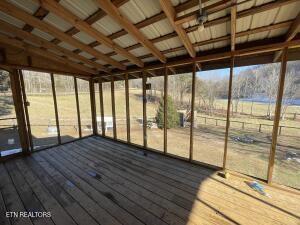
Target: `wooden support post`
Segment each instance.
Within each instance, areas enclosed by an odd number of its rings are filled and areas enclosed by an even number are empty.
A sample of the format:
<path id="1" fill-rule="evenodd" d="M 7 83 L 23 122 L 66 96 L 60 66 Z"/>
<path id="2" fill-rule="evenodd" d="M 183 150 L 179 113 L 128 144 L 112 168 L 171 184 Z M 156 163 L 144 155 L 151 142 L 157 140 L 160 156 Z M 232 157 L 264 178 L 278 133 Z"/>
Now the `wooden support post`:
<path id="1" fill-rule="evenodd" d="M 113 125 L 113 138 L 116 139 L 117 139 L 116 125 L 116 121 L 115 106 L 115 99 L 114 84 L 114 77 L 111 77 L 111 99 L 112 109 Z"/>
<path id="2" fill-rule="evenodd" d="M 101 119 L 101 124 L 102 132 L 102 136 L 105 136 L 105 128 L 104 113 L 103 95 L 103 92 L 102 81 L 100 78 L 99 83 L 99 95 L 100 103 Z"/>
<path id="3" fill-rule="evenodd" d="M 126 106 L 126 116 L 127 124 L 126 122 L 127 126 L 127 142 L 129 143 L 131 142 L 130 129 L 130 117 L 129 100 L 129 90 L 128 77 L 128 73 L 126 73 L 125 76 L 125 90 Z"/>
<path id="4" fill-rule="evenodd" d="M 168 69 L 165 63 L 165 67 L 164 82 L 164 154 L 168 153 L 167 152 L 167 128 L 168 124 L 167 119 L 167 114 L 168 96 Z"/>
<path id="5" fill-rule="evenodd" d="M 14 69 L 9 73 L 10 77 L 11 87 L 13 99 L 15 107 L 15 111 L 18 124 L 18 128 L 21 147 L 24 154 L 30 154 L 29 144 L 28 139 L 28 135 L 26 127 L 26 123 L 24 109 L 23 101 L 22 97 L 20 77 L 18 71 L 19 70 Z"/>
<path id="6" fill-rule="evenodd" d="M 51 80 L 52 90 L 54 106 L 56 122 L 57 131 L 58 137 L 57 135 L 58 139 L 58 144 L 61 144 L 62 143 L 61 140 L 60 128 L 59 121 L 58 111 L 57 102 L 56 92 L 55 85 L 54 76 L 52 72 L 50 75 L 51 76 Z"/>
<path id="7" fill-rule="evenodd" d="M 195 62 L 193 65 L 192 82 L 192 90 L 191 107 L 191 114 L 190 121 L 191 119 L 190 126 L 190 147 L 189 160 L 192 161 L 193 159 L 193 145 L 194 127 L 194 118 L 195 94 L 196 75 L 197 65 Z"/>
<path id="8" fill-rule="evenodd" d="M 25 112 L 26 125 L 27 125 L 28 138 L 31 151 L 35 150 L 34 149 L 34 147 L 32 137 L 31 127 L 29 115 L 27 104 L 27 97 L 25 87 L 24 79 L 23 74 L 21 70 L 18 70 L 19 78 L 21 82 L 21 86 L 22 96 L 23 97 L 22 99 L 23 105 Z"/>
<path id="9" fill-rule="evenodd" d="M 282 100 L 284 92 L 284 87 L 286 71 L 287 61 L 287 56 L 288 48 L 284 48 L 283 51 L 281 61 L 281 66 L 279 82 L 277 96 L 274 119 L 273 126 L 272 137 L 272 141 L 270 149 L 269 163 L 268 168 L 268 175 L 267 177 L 269 185 L 272 181 L 273 171 L 275 160 L 275 156 L 277 141 L 279 127 L 281 110 Z"/>
<path id="10" fill-rule="evenodd" d="M 97 128 L 96 111 L 95 97 L 94 80 L 92 79 L 90 79 L 89 82 L 90 99 L 91 105 L 91 113 L 92 123 L 93 135 L 97 135 L 98 133 Z"/>
<path id="11" fill-rule="evenodd" d="M 81 139 L 82 135 L 81 124 L 80 107 L 79 103 L 78 90 L 77 79 L 74 75 L 74 84 L 75 90 L 76 104 L 77 114 L 78 124 L 79 136 Z"/>
<path id="12" fill-rule="evenodd" d="M 230 108 L 231 104 L 232 88 L 233 73 L 234 67 L 234 62 L 235 60 L 234 55 L 231 59 L 230 74 L 229 81 L 228 98 L 227 109 L 226 126 L 225 139 L 224 148 L 223 165 L 223 170 L 226 170 L 227 152 L 228 138 L 230 123 Z"/>
<path id="13" fill-rule="evenodd" d="M 142 89 L 143 97 L 143 144 L 146 149 L 147 147 L 147 123 L 146 106 L 147 102 L 146 89 L 146 84 L 147 80 L 146 73 L 147 72 L 143 71 L 142 77 L 142 81 L 143 91 Z"/>

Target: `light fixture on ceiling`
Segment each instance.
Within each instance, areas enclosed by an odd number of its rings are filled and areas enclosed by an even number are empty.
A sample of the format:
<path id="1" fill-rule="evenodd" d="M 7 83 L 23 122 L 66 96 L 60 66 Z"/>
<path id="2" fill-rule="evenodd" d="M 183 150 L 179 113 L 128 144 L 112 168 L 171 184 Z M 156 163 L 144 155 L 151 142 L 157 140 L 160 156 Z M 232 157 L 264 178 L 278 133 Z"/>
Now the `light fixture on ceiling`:
<path id="1" fill-rule="evenodd" d="M 197 17 L 197 20 L 199 24 L 198 27 L 198 31 L 201 32 L 204 30 L 204 24 L 207 20 L 207 14 L 205 10 L 203 10 L 202 6 L 202 2 L 203 1 L 199 0 L 199 13 Z"/>

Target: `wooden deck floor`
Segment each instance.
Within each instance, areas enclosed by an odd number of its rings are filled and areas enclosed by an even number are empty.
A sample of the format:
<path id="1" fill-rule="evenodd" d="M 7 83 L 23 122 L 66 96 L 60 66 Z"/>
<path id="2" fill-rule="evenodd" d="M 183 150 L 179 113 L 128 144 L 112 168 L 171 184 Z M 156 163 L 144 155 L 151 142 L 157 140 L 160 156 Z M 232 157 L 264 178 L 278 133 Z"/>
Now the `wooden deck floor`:
<path id="1" fill-rule="evenodd" d="M 294 225 L 300 225 L 300 197 L 274 188 L 267 187 L 267 192 L 271 195 L 271 199 L 261 195 L 250 189 L 244 181 L 239 178 L 231 177 L 226 180 L 220 177 L 213 171 L 191 164 L 152 153 L 145 154 L 137 149 L 99 137 L 92 137 L 75 142 L 32 154 L 30 157 L 8 161 L 4 164 L 0 164 L 0 225 L 15 224 L 25 225 L 29 224 L 84 225 L 111 225 L 174 224 L 178 225 L 191 224 L 219 225 L 228 224 L 248 224 L 278 225 L 283 224 Z M 51 218 L 5 218 L 5 211 L 51 212 Z"/>

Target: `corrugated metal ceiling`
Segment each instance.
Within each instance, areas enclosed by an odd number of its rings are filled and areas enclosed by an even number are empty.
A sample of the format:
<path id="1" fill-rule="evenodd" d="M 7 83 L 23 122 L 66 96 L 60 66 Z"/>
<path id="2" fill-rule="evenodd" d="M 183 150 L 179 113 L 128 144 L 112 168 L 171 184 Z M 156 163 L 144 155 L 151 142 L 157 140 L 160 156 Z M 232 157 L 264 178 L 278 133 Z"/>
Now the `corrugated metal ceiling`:
<path id="1" fill-rule="evenodd" d="M 237 19 L 237 32 L 247 31 L 247 30 L 265 26 L 293 19 L 297 16 L 300 11 L 300 1 L 250 16 Z M 119 8 L 122 15 L 128 18 L 131 22 L 135 24 L 160 13 L 161 9 L 158 0 L 130 0 Z M 69 0 L 59 0 L 61 5 L 83 20 L 87 18 L 99 10 L 98 6 L 94 0 L 77 1 Z M 195 31 L 187 33 L 192 43 L 196 43 L 228 35 L 230 35 L 230 21 L 222 24 L 217 25 L 206 28 L 203 32 Z M 167 19 L 159 21 L 140 29 L 147 39 L 153 39 L 175 32 Z M 91 26 L 107 36 L 115 33 L 123 29 L 109 16 L 105 16 Z M 236 42 L 240 43 L 274 37 L 282 35 L 286 33 L 288 28 L 281 28 L 273 31 L 268 31 L 237 38 Z M 43 20 L 64 32 L 73 27 L 72 25 L 50 12 Z M 35 1 L 29 0 L 6 0 L 29 13 L 32 14 L 40 7 Z M 154 44 L 161 51 L 177 48 L 183 45 L 178 37 L 174 37 Z M 239 0 L 238 3 L 247 2 L 238 5 L 238 12 L 273 1 L 271 0 L 253 0 L 249 1 L 243 0 Z M 125 48 L 137 44 L 137 40 L 128 33 L 114 40 L 114 42 Z M 220 42 L 194 48 L 197 52 L 219 48 L 230 45 L 229 40 Z M 26 24 L 9 16 L 0 11 L 0 19 L 21 28 Z M 74 38 L 85 44 L 90 44 L 96 40 L 84 32 L 80 32 L 74 35 Z M 212 14 L 208 16 L 209 21 L 228 15 L 230 15 L 230 9 L 226 9 Z M 33 29 L 32 33 L 49 41 L 54 40 L 53 36 L 37 29 Z M 130 51 L 134 56 L 141 56 L 149 54 L 149 51 L 143 47 L 140 47 Z M 99 45 L 94 49 L 105 54 L 112 52 L 112 49 L 103 45 Z M 166 57 L 173 57 L 188 53 L 185 50 L 166 54 Z M 197 25 L 197 22 L 194 20 L 183 24 L 183 27 L 186 28 Z M 60 46 L 72 51 L 76 48 L 66 43 L 62 42 Z M 198 9 L 196 5 L 195 7 L 181 12 L 178 16 L 184 15 Z M 123 61 L 125 58 L 119 55 L 115 55 L 111 57 L 118 61 Z M 172 0 L 174 6 L 185 2 L 188 0 Z M 205 3 L 204 6 L 216 3 L 221 0 L 212 0 Z M 88 58 L 93 58 L 89 53 L 82 52 L 81 55 Z M 143 59 L 144 62 L 158 60 L 153 57 Z M 97 60 L 103 64 L 106 62 Z"/>

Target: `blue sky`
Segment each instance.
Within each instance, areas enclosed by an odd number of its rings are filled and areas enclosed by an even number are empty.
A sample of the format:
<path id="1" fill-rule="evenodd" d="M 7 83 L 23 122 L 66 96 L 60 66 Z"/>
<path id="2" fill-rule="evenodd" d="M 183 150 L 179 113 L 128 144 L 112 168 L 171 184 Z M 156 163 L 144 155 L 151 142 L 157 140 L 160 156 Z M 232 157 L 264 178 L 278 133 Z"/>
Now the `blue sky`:
<path id="1" fill-rule="evenodd" d="M 227 68 L 225 69 L 209 70 L 210 71 L 197 72 L 197 77 L 207 80 L 210 79 L 222 79 L 229 76 L 230 70 L 231 69 Z M 245 66 L 241 67 L 235 67 L 234 70 L 234 74 L 240 73 L 242 71 L 250 68 L 253 66 Z"/>

